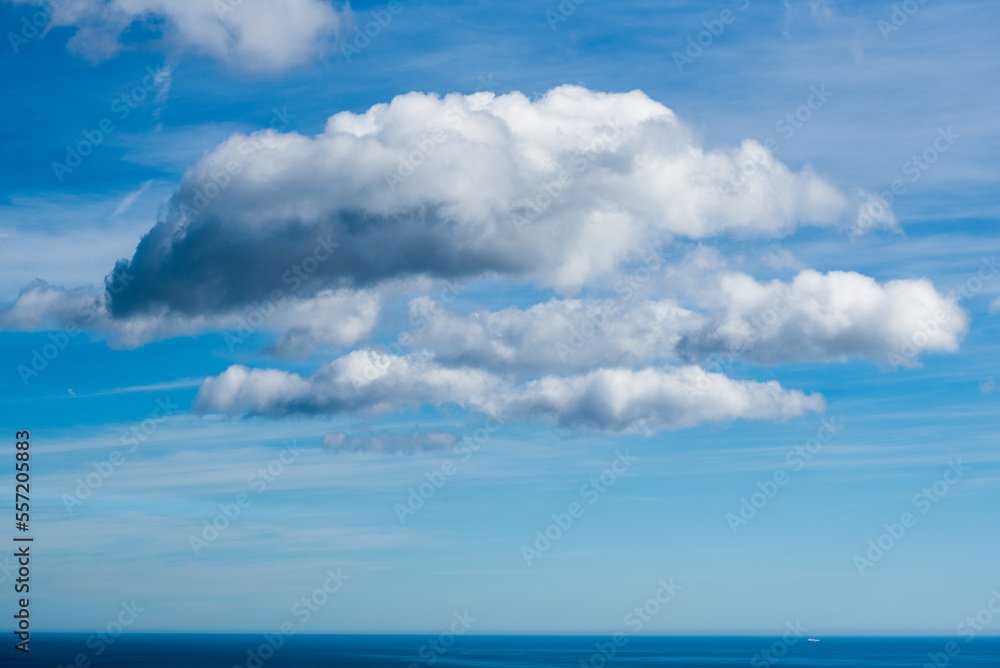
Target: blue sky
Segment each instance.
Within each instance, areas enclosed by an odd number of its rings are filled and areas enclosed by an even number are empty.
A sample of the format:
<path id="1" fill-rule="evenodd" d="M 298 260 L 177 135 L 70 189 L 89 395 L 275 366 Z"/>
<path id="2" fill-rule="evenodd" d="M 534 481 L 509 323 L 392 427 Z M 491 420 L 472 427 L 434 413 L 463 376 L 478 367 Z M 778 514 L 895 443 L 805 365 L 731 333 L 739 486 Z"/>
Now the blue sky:
<path id="1" fill-rule="evenodd" d="M 671 578 L 682 587 L 643 633 L 778 633 L 798 619 L 814 633 L 954 633 L 999 587 L 997 404 L 1000 389 L 995 159 L 998 154 L 996 12 L 991 2 L 923 3 L 893 25 L 894 4 L 870 2 L 560 3 L 301 3 L 280 21 L 250 1 L 226 14 L 130 14 L 97 0 L 53 17 L 45 34 L 15 41 L 40 5 L 0 2 L 2 76 L 0 200 L 0 336 L 4 433 L 27 428 L 33 436 L 36 629 L 92 631 L 114 619 L 123 600 L 143 606 L 135 631 L 273 631 L 337 567 L 349 579 L 299 630 L 305 632 L 440 632 L 456 611 L 475 615 L 475 632 L 608 632 L 628 629 L 623 618 Z M 576 155 L 585 165 L 521 236 L 510 235 L 513 215 Z M 186 219 L 181 210 L 245 141 L 258 142 L 239 175 Z M 754 149 L 747 139 L 772 149 L 745 185 L 725 171 Z M 868 546 L 909 511 L 915 522 L 874 561 Z M 575 502 L 583 512 L 542 551 L 535 539 Z M 71 172 L 54 168 L 79 141 L 112 124 Z M 730 518 L 777 475 L 784 481 L 743 525 Z M 897 181 L 890 215 L 864 225 L 865 207 Z M 241 327 L 275 288 L 286 298 L 259 328 Z M 384 176 L 417 150 L 426 162 L 392 189 Z M 213 541 L 202 530 L 240 499 L 247 502 Z M 599 333 L 573 338 L 594 311 L 612 314 Z M 419 145 L 456 110 L 473 118 Z M 675 56 L 700 35 L 706 46 L 679 69 Z M 602 493 L 591 483 L 618 458 L 618 473 Z M 411 514 L 398 511 L 435 480 L 442 481 Z M 104 290 L 119 259 L 133 280 Z M 305 267 L 301 287 L 276 279 L 293 265 Z M 364 49 L 347 50 L 367 24 L 379 26 Z M 317 254 L 317 240 L 332 229 L 338 247 Z M 839 427 L 825 441 L 814 440 L 824 419 Z M 425 329 L 412 314 L 438 301 Z M 592 140 L 610 128 L 625 128 L 596 150 Z M 26 371 L 48 344 L 51 358 Z"/>

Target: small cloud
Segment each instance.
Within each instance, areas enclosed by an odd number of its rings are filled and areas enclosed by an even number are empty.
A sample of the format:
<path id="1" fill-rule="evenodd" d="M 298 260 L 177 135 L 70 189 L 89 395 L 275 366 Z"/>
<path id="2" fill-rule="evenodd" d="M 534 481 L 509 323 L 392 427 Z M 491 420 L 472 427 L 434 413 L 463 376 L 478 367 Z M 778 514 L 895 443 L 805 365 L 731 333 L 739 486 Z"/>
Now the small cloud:
<path id="1" fill-rule="evenodd" d="M 806 266 L 792 254 L 789 250 L 781 248 L 777 248 L 761 255 L 760 259 L 763 264 L 768 267 L 775 270 L 788 269 L 802 270 Z"/>
<path id="2" fill-rule="evenodd" d="M 832 9 L 826 0 L 811 0 L 809 4 L 812 15 L 818 26 L 828 22 L 833 19 L 834 14 Z"/>
<path id="3" fill-rule="evenodd" d="M 991 315 L 995 314 L 1000 313 L 1000 297 L 996 297 L 991 303 L 989 307 L 989 311 Z"/>
<path id="4" fill-rule="evenodd" d="M 172 81 L 172 73 L 177 63 L 170 59 L 157 71 L 153 82 L 157 92 L 154 101 L 157 106 L 152 115 L 153 120 L 159 120 L 163 109 L 168 99 Z"/>
<path id="5" fill-rule="evenodd" d="M 855 62 L 857 65 L 861 66 L 865 65 L 865 55 L 861 40 L 861 35 L 859 30 L 855 35 L 852 41 L 851 51 Z"/>
<path id="6" fill-rule="evenodd" d="M 323 446 L 328 452 L 334 453 L 357 452 L 370 452 L 388 455 L 406 455 L 432 451 L 450 449 L 458 440 L 458 435 L 434 429 L 424 433 L 416 426 L 412 431 L 405 433 L 383 431 L 373 432 L 366 429 L 361 434 L 349 435 L 344 432 L 329 433 L 324 437 Z"/>
<path id="7" fill-rule="evenodd" d="M 194 2 L 163 2 L 159 0 L 134 0 L 129 2 L 94 0 L 52 3 L 47 0 L 15 0 L 15 2 L 36 5 L 57 5 L 46 28 L 71 27 L 75 29 L 67 43 L 69 50 L 93 62 L 100 62 L 137 47 L 133 36 L 148 28 L 160 39 L 151 41 L 173 53 L 193 52 L 252 70 L 277 71 L 308 63 L 329 48 L 342 23 L 342 13 L 326 0 L 222 0 Z"/>
<path id="8" fill-rule="evenodd" d="M 117 218 L 125 212 L 140 196 L 146 192 L 154 181 L 153 178 L 145 182 L 137 189 L 125 195 L 121 200 L 111 215 L 112 219 Z"/>
<path id="9" fill-rule="evenodd" d="M 821 27 L 833 21 L 834 17 L 834 11 L 829 0 L 809 0 L 804 3 L 798 2 L 794 3 L 789 0 L 784 0 L 783 3 L 785 11 L 784 16 L 784 22 L 782 30 L 782 35 L 786 38 L 790 36 L 791 30 L 791 24 L 799 17 L 803 17 L 805 5 L 808 5 L 810 14 L 816 25 Z"/>
<path id="10" fill-rule="evenodd" d="M 980 391 L 985 394 L 989 394 L 997 391 L 998 387 L 996 383 L 992 377 L 989 380 L 982 382 L 979 386 Z"/>

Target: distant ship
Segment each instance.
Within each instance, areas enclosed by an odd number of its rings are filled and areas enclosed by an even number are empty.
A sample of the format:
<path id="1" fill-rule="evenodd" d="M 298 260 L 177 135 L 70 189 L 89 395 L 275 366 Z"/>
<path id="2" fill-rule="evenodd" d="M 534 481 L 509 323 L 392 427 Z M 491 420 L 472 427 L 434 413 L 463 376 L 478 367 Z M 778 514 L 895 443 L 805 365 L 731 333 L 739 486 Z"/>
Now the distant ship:
<path id="1" fill-rule="evenodd" d="M 820 642 L 820 640 L 818 639 L 810 638 L 806 639 L 810 642 Z"/>

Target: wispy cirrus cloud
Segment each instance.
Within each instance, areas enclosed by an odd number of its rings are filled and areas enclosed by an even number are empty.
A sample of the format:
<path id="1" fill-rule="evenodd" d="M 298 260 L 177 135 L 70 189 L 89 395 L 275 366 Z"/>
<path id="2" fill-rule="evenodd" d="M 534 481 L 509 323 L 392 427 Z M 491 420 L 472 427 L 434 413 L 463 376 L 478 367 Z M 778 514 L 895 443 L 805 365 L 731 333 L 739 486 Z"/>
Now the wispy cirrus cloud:
<path id="1" fill-rule="evenodd" d="M 453 447 L 458 440 L 457 434 L 434 428 L 424 433 L 416 426 L 408 432 L 397 432 L 385 430 L 377 431 L 365 430 L 359 433 L 333 432 L 326 434 L 323 439 L 323 447 L 330 453 L 365 452 L 389 455 L 415 454 L 420 453 L 447 450 Z"/>

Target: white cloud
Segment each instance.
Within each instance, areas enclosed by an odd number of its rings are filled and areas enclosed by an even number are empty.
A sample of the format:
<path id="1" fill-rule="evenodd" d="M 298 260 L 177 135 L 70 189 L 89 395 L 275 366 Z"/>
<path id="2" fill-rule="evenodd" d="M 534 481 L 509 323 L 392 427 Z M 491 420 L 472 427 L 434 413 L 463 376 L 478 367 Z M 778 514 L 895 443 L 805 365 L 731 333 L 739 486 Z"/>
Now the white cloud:
<path id="1" fill-rule="evenodd" d="M 54 10 L 50 27 L 70 26 L 77 29 L 67 44 L 71 50 L 93 60 L 100 61 L 113 57 L 126 47 L 122 35 L 136 26 L 155 31 L 170 50 L 192 51 L 252 69 L 278 70 L 302 63 L 321 54 L 326 41 L 338 30 L 342 15 L 326 0 L 65 0 L 56 4 L 43 0 L 13 0 L 17 3 L 53 6 Z"/>
<path id="2" fill-rule="evenodd" d="M 683 334 L 697 330 L 706 325 L 705 317 L 665 300 L 631 302 L 621 299 L 586 300 L 570 299 L 554 299 L 523 310 L 513 307 L 492 313 L 483 311 L 464 316 L 446 310 L 430 316 L 434 304 L 429 297 L 421 297 L 410 302 L 410 322 L 414 324 L 413 347 L 431 349 L 439 362 L 526 373 L 587 371 L 601 366 L 630 366 L 675 358 L 675 349 Z"/>
<path id="3" fill-rule="evenodd" d="M 702 354 L 727 350 L 735 351 L 756 362 L 771 363 L 842 360 L 852 357 L 863 357 L 886 363 L 887 357 L 901 355 L 912 365 L 920 353 L 928 351 L 956 351 L 968 325 L 968 316 L 954 301 L 946 298 L 926 279 L 895 280 L 880 284 L 873 279 L 854 272 L 829 272 L 825 274 L 812 270 L 798 272 L 790 283 L 775 281 L 760 283 L 744 273 L 721 272 L 702 295 L 702 299 L 722 306 L 723 311 L 711 327 L 688 340 L 691 352 Z"/>
<path id="4" fill-rule="evenodd" d="M 460 313 L 442 309 L 423 320 L 432 303 L 427 296 L 409 300 L 413 353 L 389 356 L 367 347 L 340 355 L 308 377 L 280 370 L 234 366 L 201 384 L 195 408 L 232 415 L 373 414 L 447 404 L 497 417 L 549 422 L 571 428 L 607 431 L 677 428 L 733 419 L 783 419 L 823 408 L 823 397 L 704 371 L 714 355 L 728 350 L 754 364 L 898 357 L 911 366 L 924 351 L 954 351 L 969 324 L 965 312 L 924 280 L 877 281 L 857 273 L 803 269 L 794 256 L 777 247 L 764 261 L 776 270 L 798 269 L 790 280 L 765 282 L 729 269 L 718 253 L 700 248 L 672 264 L 655 250 L 676 239 L 778 238 L 806 225 L 858 225 L 859 204 L 809 169 L 794 174 L 755 142 L 707 152 L 671 111 L 642 93 L 604 94 L 564 85 L 533 101 L 518 93 L 437 96 L 409 93 L 361 114 L 339 113 L 313 138 L 270 131 L 231 137 L 188 169 L 163 218 L 143 237 L 131 260 L 120 261 L 110 276 L 128 277 L 101 293 L 32 283 L 0 317 L 6 330 L 37 331 L 76 324 L 125 348 L 164 338 L 224 330 L 242 340 L 259 328 L 273 335 L 272 353 L 301 356 L 324 348 L 355 346 L 373 332 L 383 302 L 443 278 L 530 281 L 553 288 L 559 296 L 530 307 Z M 333 449 L 372 449 L 374 436 L 329 435 Z M 386 436 L 379 448 L 404 448 L 402 437 Z M 893 224 L 890 211 L 863 220 Z M 586 287 L 586 298 L 569 298 Z"/>
<path id="5" fill-rule="evenodd" d="M 121 215 L 130 208 L 135 201 L 146 192 L 153 183 L 155 179 L 149 179 L 141 184 L 139 188 L 126 194 L 119 202 L 115 209 L 111 214 L 111 218 L 116 218 Z"/>
<path id="6" fill-rule="evenodd" d="M 195 404 L 202 412 L 215 411 L 235 415 L 244 413 L 277 417 L 294 414 L 354 412 L 365 414 L 374 414 L 431 404 L 451 403 L 466 407 L 484 404 L 488 392 L 501 384 L 500 379 L 484 371 L 473 369 L 449 369 L 436 364 L 430 355 L 391 356 L 363 348 L 331 362 L 306 379 L 296 374 L 270 369 L 251 369 L 240 365 L 232 366 L 218 376 L 207 379 L 199 390 Z"/>
<path id="7" fill-rule="evenodd" d="M 991 315 L 993 314 L 1000 313 L 1000 297 L 997 297 L 991 302 L 989 307 L 989 311 Z"/>
<path id="8" fill-rule="evenodd" d="M 246 291 L 242 266 L 251 263 L 272 282 L 321 235 L 331 235 L 339 245 L 336 262 L 327 263 L 314 275 L 310 290 L 341 283 L 370 284 L 404 276 L 429 275 L 444 277 L 501 274 L 534 279 L 567 295 L 614 272 L 624 261 L 675 236 L 700 239 L 722 235 L 771 238 L 789 234 L 802 225 L 855 224 L 859 203 L 808 168 L 793 173 L 756 142 L 748 139 L 738 147 L 706 150 L 669 109 L 640 92 L 606 94 L 564 85 L 533 101 L 520 93 L 435 96 L 412 92 L 358 114 L 343 112 L 330 117 L 324 132 L 314 138 L 270 132 L 233 136 L 189 169 L 166 217 L 149 232 L 126 267 L 139 278 L 112 302 L 116 316 L 161 304 L 185 310 L 195 303 L 228 302 Z"/>
<path id="9" fill-rule="evenodd" d="M 23 331 L 30 332 L 62 329 L 66 324 L 84 319 L 93 320 L 103 308 L 103 297 L 94 291 L 83 288 L 70 290 L 50 285 L 46 281 L 36 280 L 24 289 L 13 304 L 7 309 L 0 313 L 0 326 L 7 331 Z"/>
<path id="10" fill-rule="evenodd" d="M 238 365 L 204 382 L 194 402 L 199 411 L 279 417 L 300 414 L 333 414 L 344 412 L 375 414 L 430 405 L 453 404 L 505 420 L 549 421 L 571 428 L 617 432 L 629 430 L 690 427 L 706 421 L 737 419 L 786 419 L 825 408 L 822 396 L 784 390 L 777 382 L 738 381 L 692 366 L 634 371 L 626 369 L 601 369 L 582 375 L 564 377 L 548 376 L 519 386 L 479 369 L 442 367 L 427 353 L 404 356 L 386 355 L 363 349 L 336 360 L 309 378 L 274 369 L 251 369 Z"/>
<path id="11" fill-rule="evenodd" d="M 671 285 L 677 292 L 673 299 L 647 298 L 624 290 L 618 298 L 553 300 L 524 309 L 515 308 L 462 315 L 443 309 L 426 296 L 410 302 L 414 349 L 429 349 L 442 364 L 472 366 L 517 373 L 565 373 L 617 366 L 633 367 L 675 360 L 687 360 L 708 364 L 713 355 L 728 352 L 753 362 L 771 364 L 804 361 L 825 361 L 865 358 L 884 364 L 894 354 L 912 366 L 925 351 L 955 352 L 968 326 L 968 314 L 923 279 L 894 280 L 881 284 L 859 273 L 800 271 L 789 281 L 759 282 L 747 274 L 727 270 L 714 253 L 698 251 L 667 271 L 659 281 L 650 281 L 645 294 L 653 295 Z"/>
<path id="12" fill-rule="evenodd" d="M 800 416 L 810 411 L 822 411 L 826 406 L 820 395 L 784 390 L 775 380 L 766 383 L 733 380 L 720 373 L 710 373 L 696 366 L 685 366 L 680 368 L 631 370 L 625 369 L 601 369 L 582 376 L 542 378 L 515 389 L 510 396 L 496 399 L 488 408 L 489 412 L 526 419 L 546 419 L 571 428 L 584 428 L 608 431 L 693 427 L 704 422 L 737 419 L 785 419 Z"/>
<path id="13" fill-rule="evenodd" d="M 226 332 L 227 340 L 240 344 L 261 328 L 278 336 L 271 350 L 282 356 L 304 356 L 326 346 L 344 346 L 354 344 L 369 334 L 376 322 L 380 311 L 380 298 L 373 291 L 325 290 L 309 298 L 299 299 L 284 295 L 276 301 L 262 300 L 245 308 L 216 314 L 194 315 L 164 312 L 112 318 L 108 312 L 105 294 L 88 289 L 68 290 L 39 280 L 27 287 L 9 308 L 0 312 L 0 327 L 7 331 L 41 331 L 60 330 L 74 324 L 80 330 L 107 337 L 112 346 L 118 348 L 135 348 L 153 341 L 214 331 Z"/>
<path id="14" fill-rule="evenodd" d="M 280 335 L 274 345 L 274 352 L 284 356 L 298 356 L 311 353 L 325 346 L 344 346 L 358 342 L 368 335 L 376 323 L 380 310 L 380 298 L 374 291 L 326 290 L 311 298 L 297 300 L 291 299 L 282 302 L 268 321 L 270 328 L 278 331 Z"/>

